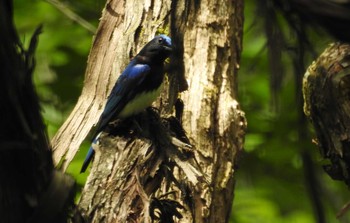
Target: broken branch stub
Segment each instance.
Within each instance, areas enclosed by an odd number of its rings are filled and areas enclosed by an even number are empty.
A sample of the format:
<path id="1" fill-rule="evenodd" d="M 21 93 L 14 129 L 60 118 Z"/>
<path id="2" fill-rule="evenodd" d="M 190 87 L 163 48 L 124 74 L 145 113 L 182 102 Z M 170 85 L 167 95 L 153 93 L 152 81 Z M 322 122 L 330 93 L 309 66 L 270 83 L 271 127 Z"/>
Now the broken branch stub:
<path id="1" fill-rule="evenodd" d="M 350 44 L 335 43 L 330 45 L 308 69 L 304 77 L 303 84 L 304 106 L 304 112 L 311 121 L 315 130 L 317 138 L 315 142 L 320 149 L 321 154 L 325 159 L 329 160 L 329 164 L 323 166 L 325 171 L 334 179 L 343 181 L 349 186 L 350 180 L 350 112 Z"/>

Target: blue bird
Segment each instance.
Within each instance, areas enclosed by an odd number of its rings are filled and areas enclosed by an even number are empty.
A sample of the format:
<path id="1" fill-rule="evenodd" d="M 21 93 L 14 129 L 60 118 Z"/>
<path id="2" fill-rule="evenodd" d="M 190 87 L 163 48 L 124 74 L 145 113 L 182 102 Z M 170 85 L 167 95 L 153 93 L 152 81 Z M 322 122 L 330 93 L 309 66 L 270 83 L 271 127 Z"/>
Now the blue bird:
<path id="1" fill-rule="evenodd" d="M 172 45 L 170 37 L 163 35 L 159 35 L 146 44 L 142 49 L 131 61 L 119 77 L 110 94 L 104 109 L 96 126 L 96 133 L 93 138 L 94 139 L 92 143 L 97 143 L 100 132 L 104 130 L 108 124 L 108 123 L 117 118 L 126 118 L 139 113 L 151 105 L 154 100 L 159 96 L 164 76 L 164 61 L 169 57 L 172 50 Z M 81 172 L 85 172 L 95 153 L 91 145 L 81 169 Z"/>

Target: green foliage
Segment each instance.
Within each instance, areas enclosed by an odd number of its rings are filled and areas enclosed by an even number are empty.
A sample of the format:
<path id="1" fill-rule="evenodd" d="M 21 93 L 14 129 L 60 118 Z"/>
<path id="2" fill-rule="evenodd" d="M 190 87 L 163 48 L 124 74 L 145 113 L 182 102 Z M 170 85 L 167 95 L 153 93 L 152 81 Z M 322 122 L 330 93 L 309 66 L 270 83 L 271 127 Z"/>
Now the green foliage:
<path id="1" fill-rule="evenodd" d="M 316 147 L 310 143 L 311 139 L 305 142 L 301 141 L 298 137 L 298 129 L 294 79 L 291 63 L 286 56 L 282 57 L 287 73 L 279 97 L 279 106 L 274 110 L 271 106 L 269 82 L 269 70 L 265 46 L 266 42 L 262 29 L 262 25 L 256 15 L 254 1 L 248 0 L 245 7 L 245 21 L 244 44 L 239 75 L 239 100 L 248 120 L 248 133 L 246 137 L 245 151 L 240 160 L 239 167 L 236 173 L 237 182 L 232 213 L 231 222 L 240 223 L 262 222 L 267 223 L 307 223 L 316 222 L 314 216 L 305 179 L 302 158 L 303 149 L 307 149 L 312 155 L 319 182 L 320 196 L 324 206 L 327 222 L 336 222 L 335 215 L 346 201 L 349 194 L 344 184 L 332 180 L 321 170 L 321 160 Z M 37 63 L 34 79 L 42 104 L 44 118 L 47 124 L 50 137 L 52 137 L 67 117 L 78 99 L 82 88 L 86 63 L 92 39 L 92 34 L 70 19 L 52 5 L 44 1 L 15 0 L 15 22 L 20 34 L 20 38 L 27 44 L 30 37 L 36 26 L 42 23 L 45 28 L 39 39 L 39 47 L 36 55 Z M 70 0 L 65 2 L 71 9 L 96 27 L 104 1 L 87 0 L 79 1 Z M 68 170 L 77 180 L 81 186 L 89 173 L 79 174 L 80 168 L 90 143 L 86 142 L 70 166 Z M 326 47 L 327 41 L 316 36 L 311 38 L 318 41 L 321 50 Z M 341 222 L 350 221 L 346 216 Z M 257 24 L 253 27 L 254 19 Z"/>
<path id="2" fill-rule="evenodd" d="M 241 62 L 241 69 L 239 73 L 239 101 L 246 114 L 248 122 L 248 132 L 245 139 L 245 151 L 240 160 L 239 167 L 236 177 L 237 181 L 231 219 L 231 222 L 238 223 L 260 222 L 269 223 L 306 223 L 317 222 L 314 213 L 307 182 L 304 173 L 304 167 L 302 159 L 303 151 L 307 150 L 312 156 L 318 182 L 317 187 L 311 190 L 320 190 L 319 195 L 325 212 L 326 222 L 338 222 L 336 215 L 343 205 L 348 202 L 349 193 L 344 183 L 335 181 L 329 178 L 322 169 L 321 158 L 316 145 L 311 144 L 311 137 L 304 141 L 298 137 L 298 113 L 296 101 L 296 87 L 292 65 L 288 54 L 283 55 L 282 60 L 287 73 L 278 98 L 279 102 L 275 109 L 271 104 L 269 84 L 270 73 L 267 59 L 266 38 L 262 29 L 262 20 L 256 17 L 255 1 L 245 1 L 245 14 L 244 43 Z M 311 36 L 311 40 L 317 42 L 319 47 L 318 54 L 330 43 L 328 39 L 316 36 Z M 339 222 L 349 222 L 349 217 L 345 216 Z"/>
<path id="3" fill-rule="evenodd" d="M 27 46 L 32 33 L 39 24 L 44 24 L 43 32 L 39 37 L 39 43 L 36 55 L 36 67 L 34 75 L 34 81 L 41 101 L 42 111 L 48 130 L 50 138 L 54 135 L 72 110 L 80 94 L 82 89 L 87 59 L 93 36 L 89 31 L 70 19 L 54 6 L 46 1 L 38 1 L 16 0 L 14 6 L 15 23 L 19 33 L 20 38 Z M 93 25 L 97 27 L 104 1 L 82 0 L 84 1 L 64 1 L 70 8 Z M 80 170 L 80 166 L 84 158 L 88 145 L 83 145 L 82 150 L 70 166 L 68 170 L 77 180 L 79 184 L 83 185 L 86 179 L 87 173 L 83 174 L 79 174 Z"/>

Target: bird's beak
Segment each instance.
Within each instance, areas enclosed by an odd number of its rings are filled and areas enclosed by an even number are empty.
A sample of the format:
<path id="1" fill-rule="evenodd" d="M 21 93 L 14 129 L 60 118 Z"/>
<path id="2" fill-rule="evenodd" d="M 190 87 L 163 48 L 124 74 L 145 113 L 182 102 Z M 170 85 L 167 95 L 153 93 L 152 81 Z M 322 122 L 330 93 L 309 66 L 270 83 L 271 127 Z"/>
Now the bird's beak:
<path id="1" fill-rule="evenodd" d="M 173 47 L 163 46 L 166 51 L 171 52 L 172 52 L 173 49 L 171 48 Z"/>

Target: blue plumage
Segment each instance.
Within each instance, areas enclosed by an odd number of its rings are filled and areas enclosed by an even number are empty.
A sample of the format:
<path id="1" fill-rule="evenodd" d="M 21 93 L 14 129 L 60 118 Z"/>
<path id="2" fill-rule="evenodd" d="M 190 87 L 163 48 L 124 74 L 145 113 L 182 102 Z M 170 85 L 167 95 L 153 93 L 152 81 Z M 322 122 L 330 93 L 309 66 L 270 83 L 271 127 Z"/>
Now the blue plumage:
<path id="1" fill-rule="evenodd" d="M 97 142 L 99 133 L 104 130 L 108 123 L 117 118 L 127 118 L 140 112 L 151 105 L 152 103 L 159 95 L 164 75 L 164 60 L 170 56 L 172 44 L 171 39 L 165 35 L 159 35 L 149 42 L 143 48 L 127 66 L 118 79 L 109 96 L 103 112 L 97 124 L 96 133 L 93 138 L 94 139 L 93 143 Z M 81 172 L 84 172 L 92 159 L 94 155 L 94 151 L 91 145 L 82 167 Z"/>

